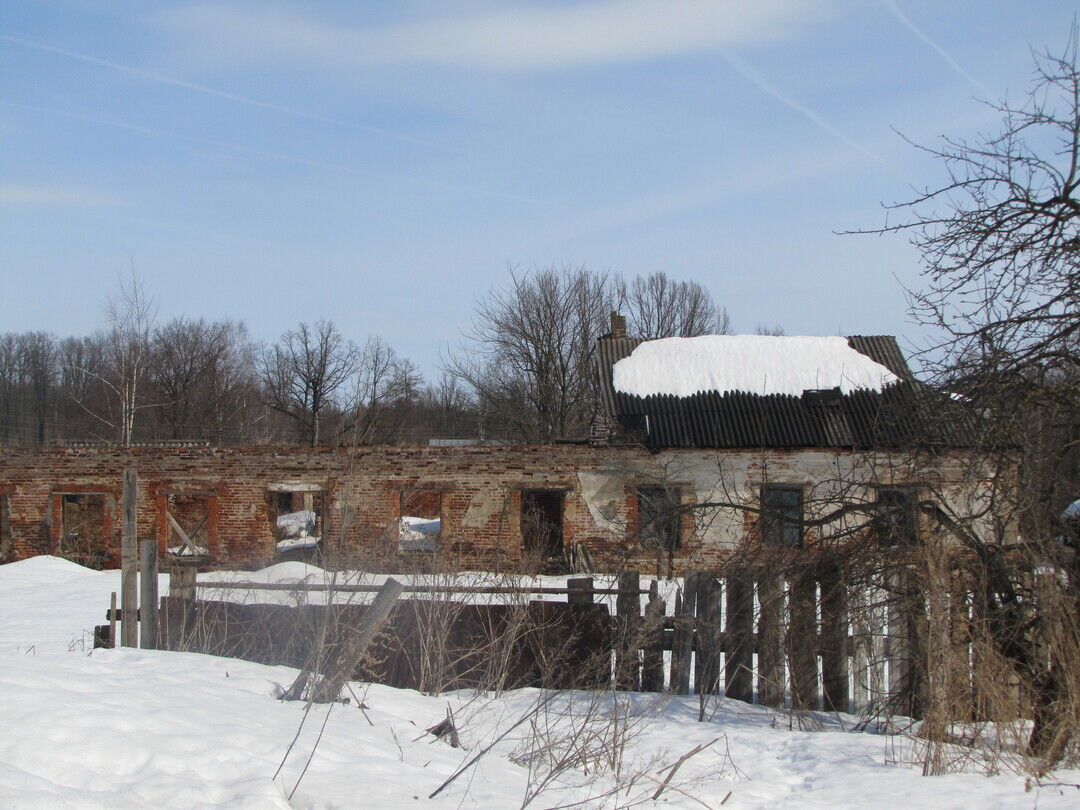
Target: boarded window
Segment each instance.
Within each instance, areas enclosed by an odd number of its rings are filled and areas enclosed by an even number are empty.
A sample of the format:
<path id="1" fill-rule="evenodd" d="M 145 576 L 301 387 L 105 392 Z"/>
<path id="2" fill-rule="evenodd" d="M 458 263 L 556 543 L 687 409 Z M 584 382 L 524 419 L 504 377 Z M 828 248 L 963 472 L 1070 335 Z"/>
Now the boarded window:
<path id="1" fill-rule="evenodd" d="M 762 488 L 761 518 L 762 532 L 762 540 L 765 545 L 783 548 L 797 548 L 803 545 L 803 532 L 804 510 L 803 491 L 801 486 L 768 484 Z"/>
<path id="2" fill-rule="evenodd" d="M 656 486 L 638 486 L 637 492 L 639 523 L 639 537 L 642 545 L 649 548 L 673 551 L 679 547 L 679 510 L 680 502 L 678 490 L 672 487 Z"/>
<path id="3" fill-rule="evenodd" d="M 399 551 L 416 551 L 435 552 L 439 551 L 442 528 L 442 508 L 443 494 L 440 490 L 402 491 L 400 498 L 401 507 L 398 533 Z"/>
<path id="4" fill-rule="evenodd" d="M 918 542 L 916 513 L 917 491 L 916 487 L 907 485 L 880 486 L 877 493 L 878 507 L 876 518 L 876 532 L 879 545 L 887 547 L 912 547 Z"/>
<path id="5" fill-rule="evenodd" d="M 325 492 L 308 487 L 289 489 L 284 485 L 276 486 L 268 492 L 268 515 L 278 551 L 282 552 L 318 548 L 323 535 Z"/>
<path id="6" fill-rule="evenodd" d="M 60 495 L 60 512 L 59 555 L 91 568 L 104 568 L 110 554 L 107 537 L 107 495 L 94 493 L 66 493 Z"/>
<path id="7" fill-rule="evenodd" d="M 210 539 L 210 508 L 212 493 L 205 492 L 183 493 L 173 492 L 166 495 L 166 518 L 168 530 L 166 547 L 169 553 L 179 556 L 205 556 L 209 554 Z"/>

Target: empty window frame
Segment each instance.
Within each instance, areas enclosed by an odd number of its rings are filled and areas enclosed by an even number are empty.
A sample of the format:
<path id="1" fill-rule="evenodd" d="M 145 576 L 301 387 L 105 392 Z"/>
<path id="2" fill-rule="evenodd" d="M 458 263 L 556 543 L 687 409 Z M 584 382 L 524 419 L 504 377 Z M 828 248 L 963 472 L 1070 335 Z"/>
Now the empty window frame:
<path id="1" fill-rule="evenodd" d="M 521 531 L 524 554 L 527 558 L 545 561 L 561 556 L 564 548 L 563 531 L 565 491 L 561 490 L 522 490 L 521 495 Z"/>
<path id="2" fill-rule="evenodd" d="M 679 548 L 680 500 L 677 488 L 652 485 L 644 485 L 637 488 L 639 542 L 645 547 L 673 551 Z"/>
<path id="3" fill-rule="evenodd" d="M 106 494 L 82 492 L 78 493 L 58 493 L 59 503 L 58 555 L 92 568 L 103 568 L 115 554 L 116 549 L 110 548 L 109 536 L 110 532 L 109 498 Z"/>
<path id="4" fill-rule="evenodd" d="M 443 492 L 434 490 L 405 490 L 400 493 L 400 509 L 398 533 L 399 551 L 439 552 L 442 529 L 442 514 Z"/>
<path id="5" fill-rule="evenodd" d="M 884 547 L 912 547 L 918 543 L 918 531 L 916 513 L 918 494 L 917 486 L 911 485 L 884 485 L 877 488 L 877 499 L 878 507 L 875 519 L 878 544 Z"/>
<path id="6" fill-rule="evenodd" d="M 762 487 L 761 511 L 762 541 L 764 545 L 780 548 L 797 548 L 803 546 L 804 520 L 804 500 L 802 485 L 767 484 Z"/>
<path id="7" fill-rule="evenodd" d="M 316 487 L 302 486 L 272 485 L 267 494 L 268 515 L 277 550 L 281 552 L 317 548 L 323 537 L 325 496 L 324 491 Z"/>

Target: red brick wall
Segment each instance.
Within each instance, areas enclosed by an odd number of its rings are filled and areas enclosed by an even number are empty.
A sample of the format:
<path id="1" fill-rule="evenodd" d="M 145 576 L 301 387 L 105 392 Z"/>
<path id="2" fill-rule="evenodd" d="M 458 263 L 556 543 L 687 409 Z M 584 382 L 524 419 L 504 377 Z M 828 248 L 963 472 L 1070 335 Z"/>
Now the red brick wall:
<path id="1" fill-rule="evenodd" d="M 255 566 L 272 562 L 276 552 L 267 493 L 269 485 L 290 482 L 319 486 L 326 491 L 324 526 L 326 543 L 343 543 L 350 552 L 362 551 L 389 568 L 417 565 L 417 554 L 397 551 L 396 525 L 402 498 L 424 490 L 441 492 L 444 553 L 460 566 L 516 567 L 521 561 L 519 502 L 521 489 L 566 489 L 565 542 L 585 542 L 599 561 L 614 553 L 621 558 L 625 539 L 595 525 L 580 494 L 576 474 L 577 469 L 602 469 L 646 453 L 635 449 L 561 445 L 508 447 L 385 447 L 352 449 L 259 447 L 239 448 L 56 448 L 37 450 L 16 448 L 0 449 L 0 493 L 7 493 L 10 560 L 56 551 L 56 492 L 96 492 L 109 494 L 113 513 L 107 522 L 106 550 L 111 554 L 119 548 L 121 479 L 124 467 L 134 466 L 139 473 L 138 530 L 140 538 L 155 537 L 163 552 L 169 535 L 166 508 L 170 493 L 209 493 L 208 541 L 213 565 Z M 343 507 L 347 524 L 342 532 Z"/>

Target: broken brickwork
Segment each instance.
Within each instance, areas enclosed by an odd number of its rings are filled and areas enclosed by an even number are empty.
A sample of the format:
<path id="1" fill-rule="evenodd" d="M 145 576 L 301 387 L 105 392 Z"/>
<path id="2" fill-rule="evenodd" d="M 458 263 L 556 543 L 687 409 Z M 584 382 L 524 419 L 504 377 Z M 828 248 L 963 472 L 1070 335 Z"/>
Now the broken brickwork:
<path id="1" fill-rule="evenodd" d="M 276 518 L 284 510 L 319 504 L 318 522 L 325 559 L 389 570 L 406 570 L 433 565 L 430 553 L 399 550 L 398 522 L 411 509 L 440 520 L 438 560 L 443 567 L 511 570 L 532 567 L 523 543 L 522 499 L 548 490 L 561 500 L 562 510 L 547 508 L 548 519 L 559 519 L 562 544 L 585 544 L 601 572 L 630 565 L 649 572 L 659 567 L 656 552 L 638 543 L 638 487 L 662 485 L 672 490 L 682 505 L 739 501 L 755 507 L 761 484 L 766 481 L 797 483 L 812 491 L 825 487 L 839 468 L 852 476 L 889 482 L 912 475 L 895 459 L 870 461 L 849 451 L 831 449 L 762 451 L 667 450 L 657 454 L 634 446 L 508 446 L 316 448 L 256 447 L 0 448 L 0 552 L 8 562 L 39 554 L 69 555 L 74 542 L 85 559 L 109 567 L 119 565 L 122 470 L 130 466 L 139 472 L 138 535 L 156 539 L 163 556 L 184 544 L 207 551 L 207 567 L 255 567 L 278 560 Z M 729 507 L 689 512 L 679 517 L 675 567 L 713 565 L 754 530 L 754 512 Z M 963 457 L 945 456 L 931 475 L 946 485 L 963 480 Z"/>

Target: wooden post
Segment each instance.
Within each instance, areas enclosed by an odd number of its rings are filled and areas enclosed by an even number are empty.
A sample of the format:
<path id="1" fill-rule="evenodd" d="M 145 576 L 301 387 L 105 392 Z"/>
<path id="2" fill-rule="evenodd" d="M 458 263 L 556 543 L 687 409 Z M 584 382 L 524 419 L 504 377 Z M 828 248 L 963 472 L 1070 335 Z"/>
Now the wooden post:
<path id="1" fill-rule="evenodd" d="M 186 564 L 176 561 L 169 567 L 170 581 L 169 579 L 170 596 L 185 599 L 194 599 L 196 595 L 196 583 L 197 567 L 193 564 Z"/>
<path id="2" fill-rule="evenodd" d="M 784 703 L 785 685 L 782 617 L 784 609 L 784 596 L 780 574 L 772 572 L 760 575 L 758 579 L 758 597 L 760 605 L 758 667 L 758 700 L 763 706 L 782 707 Z"/>
<path id="3" fill-rule="evenodd" d="M 403 591 L 403 585 L 392 577 L 387 579 L 366 611 L 359 625 L 351 636 L 343 645 L 340 653 L 326 674 L 313 690 L 312 701 L 317 702 L 328 702 L 337 700 L 346 683 L 353 678 L 356 671 L 362 663 L 368 648 L 390 613 Z M 304 676 L 303 670 L 297 680 Z"/>
<path id="4" fill-rule="evenodd" d="M 117 608 L 117 592 L 111 592 L 110 599 L 109 622 L 109 646 L 115 648 L 117 645 L 116 622 Z"/>
<path id="5" fill-rule="evenodd" d="M 663 645 L 664 621 L 666 606 L 663 600 L 659 599 L 657 581 L 653 580 L 650 585 L 648 602 L 646 607 L 644 621 L 644 636 L 646 640 L 643 656 L 642 679 L 642 691 L 662 692 L 664 686 L 663 657 Z"/>
<path id="6" fill-rule="evenodd" d="M 725 696 L 748 702 L 753 701 L 752 665 L 753 643 L 753 581 L 744 570 L 730 574 L 727 579 L 727 653 L 725 665 Z"/>
<path id="7" fill-rule="evenodd" d="M 592 605 L 594 601 L 594 596 L 592 592 L 594 587 L 594 581 L 592 577 L 575 577 L 567 579 L 567 588 L 572 592 L 568 594 L 568 604 L 579 607 Z"/>
<path id="8" fill-rule="evenodd" d="M 821 598 L 821 640 L 823 708 L 827 711 L 845 712 L 849 711 L 847 591 L 843 583 L 839 566 L 833 561 L 828 561 L 822 565 L 819 575 Z"/>
<path id="9" fill-rule="evenodd" d="M 793 574 L 790 584 L 790 622 L 787 639 L 787 649 L 789 660 L 792 708 L 799 710 L 817 710 L 818 683 L 817 662 L 818 635 L 817 630 L 817 618 L 816 579 L 811 568 L 805 565 Z"/>
<path id="10" fill-rule="evenodd" d="M 677 614 L 675 618 L 675 627 L 673 645 L 673 670 L 672 689 L 677 694 L 690 694 L 691 656 L 694 640 L 694 621 L 697 587 L 696 582 L 697 574 L 689 571 L 684 578 L 684 585 L 681 602 L 677 601 Z"/>
<path id="11" fill-rule="evenodd" d="M 618 631 L 616 651 L 616 688 L 636 691 L 640 688 L 638 651 L 641 645 L 640 575 L 637 571 L 625 571 L 618 576 L 618 586 L 619 592 L 616 597 L 616 611 Z"/>
<path id="12" fill-rule="evenodd" d="M 122 566 L 121 589 L 121 622 L 122 646 L 135 647 L 138 643 L 138 582 L 137 577 L 138 551 L 136 535 L 137 470 L 130 467 L 124 470 L 122 496 L 122 532 L 121 555 Z"/>
<path id="13" fill-rule="evenodd" d="M 147 539 L 140 542 L 140 647 L 144 649 L 158 649 L 158 573 L 157 540 Z"/>

